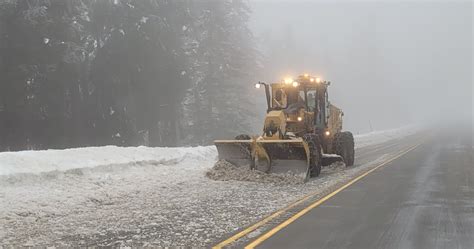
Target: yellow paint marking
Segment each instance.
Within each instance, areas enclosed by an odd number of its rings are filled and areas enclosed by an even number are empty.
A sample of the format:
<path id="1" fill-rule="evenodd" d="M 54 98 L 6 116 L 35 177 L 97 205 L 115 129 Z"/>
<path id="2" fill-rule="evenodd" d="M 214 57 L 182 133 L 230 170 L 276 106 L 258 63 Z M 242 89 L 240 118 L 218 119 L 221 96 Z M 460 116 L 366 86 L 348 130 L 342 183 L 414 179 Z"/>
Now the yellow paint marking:
<path id="1" fill-rule="evenodd" d="M 255 230 L 260 227 L 289 210 L 295 207 L 311 198 L 315 195 L 319 193 L 319 191 L 314 191 L 316 192 L 311 193 L 300 199 L 290 204 L 284 208 L 272 214 L 238 233 L 212 247 L 214 249 L 220 249 L 234 242 Z M 373 171 L 378 168 L 396 159 L 402 155 L 413 149 L 421 144 L 421 143 L 400 154 L 386 162 L 358 177 L 359 179 Z M 341 190 L 343 189 L 339 189 L 335 191 Z"/>
<path id="2" fill-rule="evenodd" d="M 272 236 L 276 233 L 296 220 L 308 212 L 312 209 L 320 205 L 335 195 L 348 187 L 376 170 L 381 167 L 390 163 L 416 148 L 423 143 L 420 143 L 402 152 L 394 157 L 383 163 L 370 170 L 355 178 L 343 186 L 307 207 L 285 221 L 266 233 L 255 240 L 251 243 L 246 246 L 245 249 L 252 249 L 254 248 Z"/>
<path id="3" fill-rule="evenodd" d="M 214 249 L 219 249 L 234 242 L 244 236 L 250 233 L 260 227 L 264 225 L 276 217 L 296 206 L 302 203 L 312 197 L 312 195 L 310 194 L 301 199 L 296 201 L 292 203 L 286 207 L 276 212 L 260 221 L 240 232 L 212 247 Z"/>

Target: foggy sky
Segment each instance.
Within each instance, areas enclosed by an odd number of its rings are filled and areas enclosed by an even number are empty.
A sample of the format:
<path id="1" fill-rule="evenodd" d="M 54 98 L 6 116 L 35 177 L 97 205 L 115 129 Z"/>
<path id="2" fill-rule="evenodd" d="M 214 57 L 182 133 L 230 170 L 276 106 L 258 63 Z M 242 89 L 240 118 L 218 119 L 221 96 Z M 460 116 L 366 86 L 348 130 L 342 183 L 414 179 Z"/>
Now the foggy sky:
<path id="1" fill-rule="evenodd" d="M 260 1 L 254 0 L 250 2 L 253 11 L 251 25 L 265 59 L 263 63 L 262 80 L 276 81 L 287 75 L 296 75 L 305 72 L 320 76 L 331 81 L 330 94 L 333 104 L 342 108 L 345 113 L 345 129 L 358 133 L 371 130 L 370 123 L 375 131 L 423 121 L 428 121 L 436 123 L 449 120 L 472 120 L 473 112 L 472 62 L 473 54 L 472 4 L 468 1 L 442 2 L 418 2 L 398 1 L 370 2 L 350 1 Z"/>

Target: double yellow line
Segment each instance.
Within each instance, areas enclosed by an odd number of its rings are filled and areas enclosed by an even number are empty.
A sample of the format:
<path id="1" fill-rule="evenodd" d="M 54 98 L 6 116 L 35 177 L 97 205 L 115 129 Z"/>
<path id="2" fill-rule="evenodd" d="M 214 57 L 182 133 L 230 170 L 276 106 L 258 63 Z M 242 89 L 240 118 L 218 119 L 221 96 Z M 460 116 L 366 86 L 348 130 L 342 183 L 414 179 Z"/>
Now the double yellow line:
<path id="1" fill-rule="evenodd" d="M 423 142 L 420 143 L 409 148 L 405 150 L 388 160 L 384 162 L 353 179 L 341 187 L 315 202 L 311 204 L 293 216 L 283 222 L 266 233 L 256 239 L 245 247 L 245 249 L 250 249 L 254 248 L 272 236 L 276 233 L 296 220 L 308 212 L 312 209 L 320 205 L 335 195 L 353 184 L 379 168 L 384 166 L 390 163 L 411 151 L 420 146 Z M 220 249 L 234 242 L 255 230 L 260 227 L 266 224 L 270 221 L 291 209 L 306 201 L 318 193 L 314 192 L 292 203 L 286 207 L 274 213 L 240 232 L 221 242 L 213 247 L 213 249 Z"/>

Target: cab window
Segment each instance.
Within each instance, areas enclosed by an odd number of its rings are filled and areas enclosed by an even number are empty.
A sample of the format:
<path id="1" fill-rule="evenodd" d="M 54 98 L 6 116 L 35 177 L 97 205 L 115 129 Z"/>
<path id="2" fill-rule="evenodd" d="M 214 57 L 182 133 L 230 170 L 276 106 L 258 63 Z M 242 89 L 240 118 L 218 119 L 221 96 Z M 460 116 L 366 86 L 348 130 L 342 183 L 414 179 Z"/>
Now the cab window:
<path id="1" fill-rule="evenodd" d="M 316 108 L 316 90 L 308 90 L 307 93 L 307 100 L 308 108 L 309 112 L 315 112 Z"/>
<path id="2" fill-rule="evenodd" d="M 279 89 L 275 91 L 275 95 L 273 99 L 273 107 L 276 108 L 286 108 L 287 106 L 287 96 L 283 90 L 284 89 Z"/>

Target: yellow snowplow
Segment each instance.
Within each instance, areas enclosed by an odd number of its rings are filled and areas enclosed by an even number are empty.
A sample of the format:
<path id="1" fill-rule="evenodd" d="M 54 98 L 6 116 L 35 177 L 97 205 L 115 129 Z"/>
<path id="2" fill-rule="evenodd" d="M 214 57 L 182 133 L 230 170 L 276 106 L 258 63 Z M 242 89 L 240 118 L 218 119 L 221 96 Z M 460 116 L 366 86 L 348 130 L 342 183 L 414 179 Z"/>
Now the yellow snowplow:
<path id="1" fill-rule="evenodd" d="M 321 166 L 328 165 L 336 161 L 344 161 L 349 167 L 354 161 L 354 144 L 352 134 L 348 132 L 342 132 L 342 111 L 329 103 L 327 89 L 330 83 L 306 74 L 295 79 L 286 79 L 279 83 L 267 84 L 263 82 L 256 83 L 256 88 L 264 87 L 267 99 L 267 112 L 264 123 L 263 134 L 259 136 L 251 137 L 247 135 L 239 135 L 233 140 L 216 140 L 215 144 L 218 151 L 219 160 L 225 160 L 240 167 L 246 167 L 250 170 L 257 170 L 273 174 L 288 174 L 300 177 L 305 181 L 312 176 L 318 176 L 321 170 Z M 323 153 L 332 154 L 327 156 Z"/>

